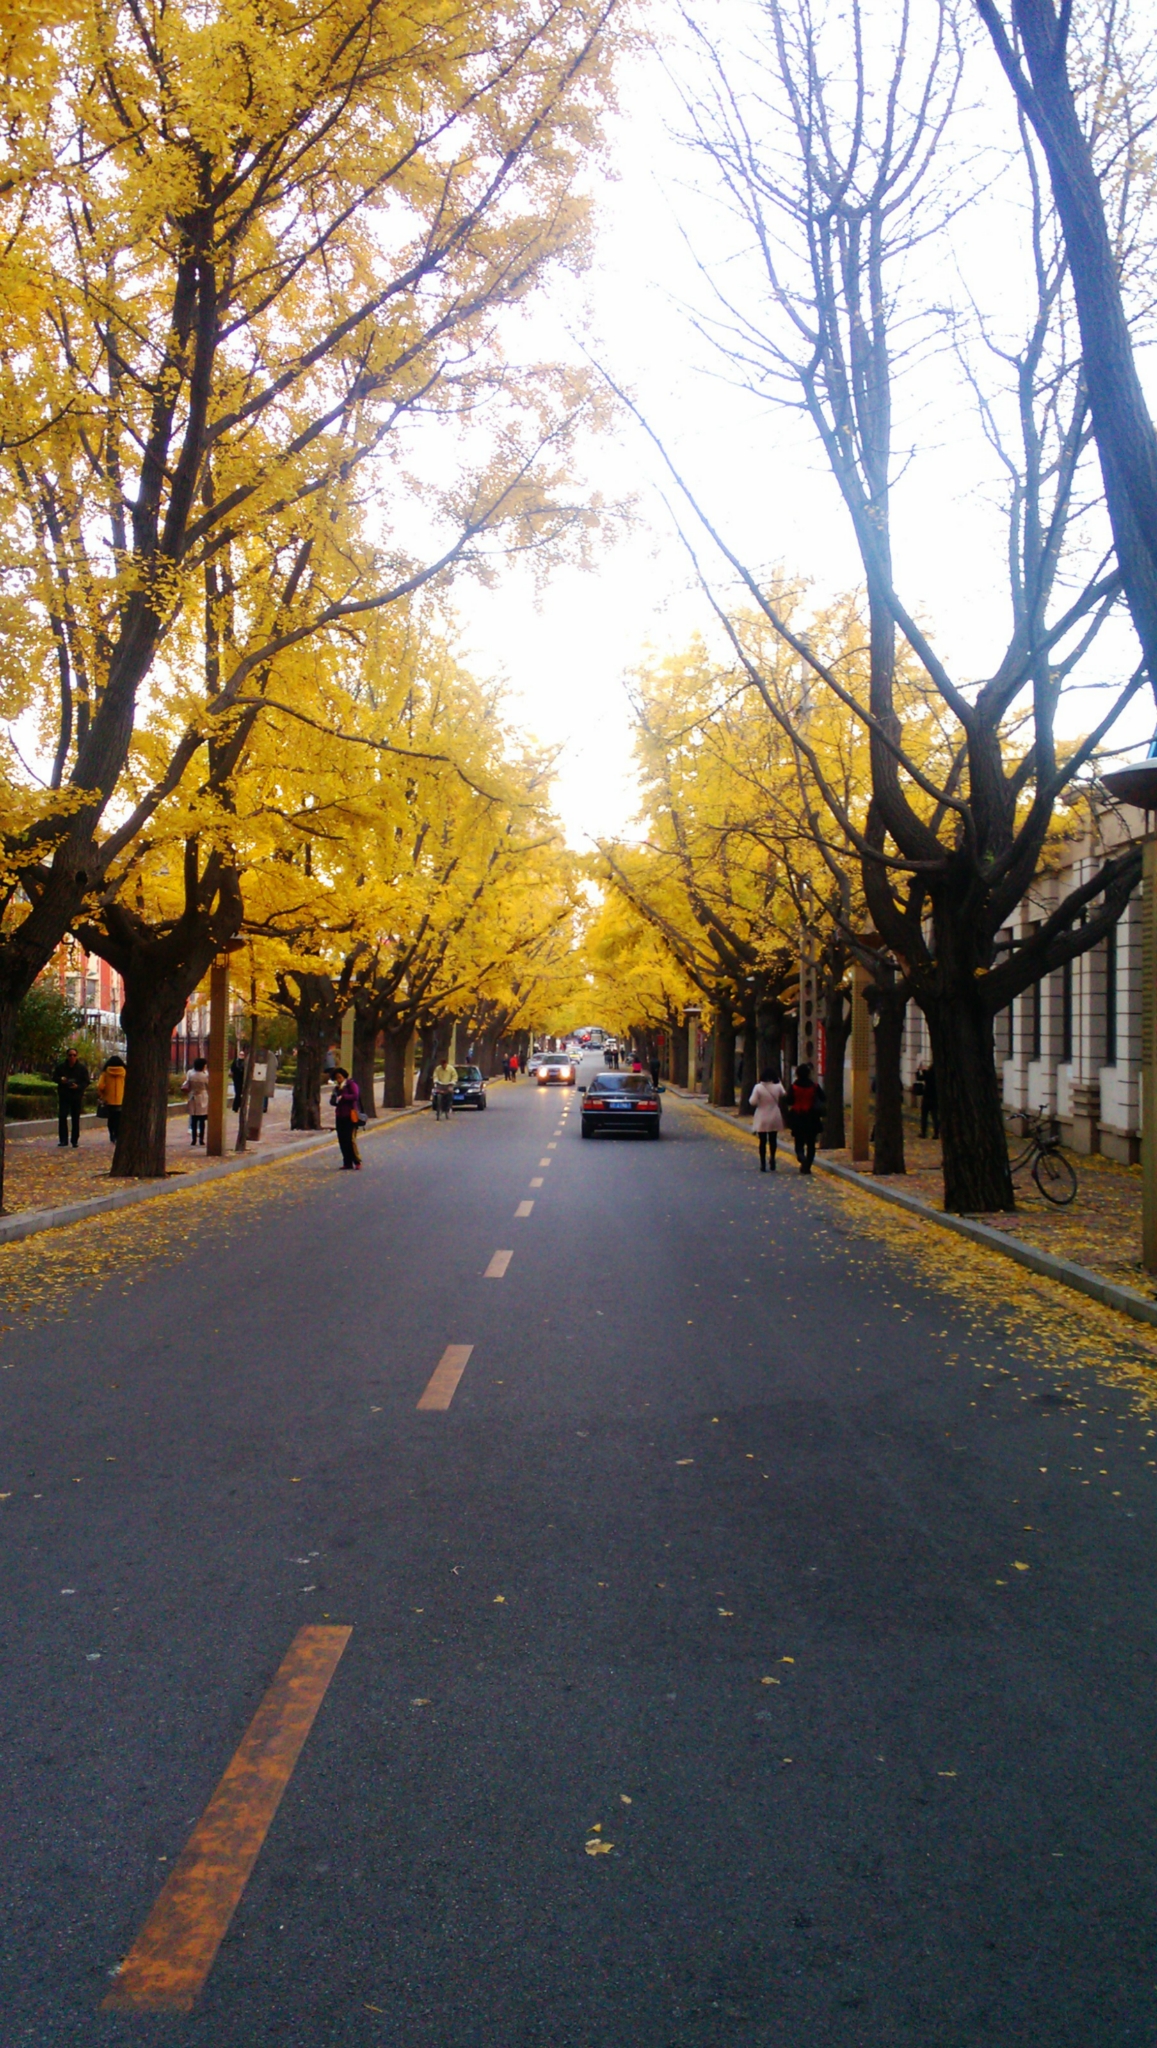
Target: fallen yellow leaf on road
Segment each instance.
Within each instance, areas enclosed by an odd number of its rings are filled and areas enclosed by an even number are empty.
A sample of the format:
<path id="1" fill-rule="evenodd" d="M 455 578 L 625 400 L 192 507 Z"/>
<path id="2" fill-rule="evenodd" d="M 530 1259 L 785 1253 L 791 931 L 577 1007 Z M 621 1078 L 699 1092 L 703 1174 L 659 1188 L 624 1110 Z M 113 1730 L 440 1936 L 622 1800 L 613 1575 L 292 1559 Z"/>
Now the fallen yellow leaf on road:
<path id="1" fill-rule="evenodd" d="M 613 1848 L 614 1844 L 596 1837 L 591 1837 L 585 1844 L 585 1852 L 590 1856 L 594 1856 L 609 1853 Z"/>
<path id="2" fill-rule="evenodd" d="M 1019 1571 L 1024 1572 L 1030 1570 L 1030 1565 L 1024 1562 L 1014 1561 L 1014 1568 Z"/>
<path id="3" fill-rule="evenodd" d="M 691 1465 L 695 1462 L 693 1458 L 688 1457 L 677 1460 L 676 1464 L 680 1466 L 687 1466 Z"/>
<path id="4" fill-rule="evenodd" d="M 505 1604 L 505 1596 L 499 1595 L 494 1597 L 494 1600 L 492 1604 Z"/>

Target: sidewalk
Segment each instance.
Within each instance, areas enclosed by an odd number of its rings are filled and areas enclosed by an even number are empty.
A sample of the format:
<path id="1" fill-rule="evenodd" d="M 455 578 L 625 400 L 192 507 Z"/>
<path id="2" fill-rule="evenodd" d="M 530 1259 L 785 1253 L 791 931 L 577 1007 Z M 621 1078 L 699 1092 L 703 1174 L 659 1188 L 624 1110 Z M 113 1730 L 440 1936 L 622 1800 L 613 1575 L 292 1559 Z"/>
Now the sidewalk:
<path id="1" fill-rule="evenodd" d="M 37 1228 L 78 1219 L 74 1212 L 90 1203 L 109 1208 L 173 1191 L 192 1175 L 199 1184 L 232 1175 L 241 1167 L 268 1164 L 335 1142 L 331 1115 L 320 1132 L 290 1131 L 291 1088 L 281 1086 L 263 1121 L 261 1138 L 240 1155 L 234 1152 L 238 1118 L 229 1111 L 226 1118 L 226 1151 L 221 1159 L 208 1159 L 203 1149 L 190 1146 L 187 1120 L 181 1117 L 170 1118 L 165 1181 L 112 1180 L 110 1172 L 112 1149 L 104 1123 L 81 1131 L 78 1148 L 62 1148 L 55 1133 L 24 1138 L 10 1125 L 5 1164 L 5 1219 L 0 1224 L 0 1241 L 24 1236 Z M 368 1125 L 389 1121 L 409 1111 L 385 1111 Z"/>
<path id="2" fill-rule="evenodd" d="M 1015 1180 L 1016 1212 L 978 1213 L 971 1219 L 1012 1238 L 1095 1273 L 1101 1278 L 1157 1302 L 1157 1278 L 1147 1273 L 1141 1262 L 1141 1168 L 1122 1166 L 1097 1155 L 1068 1154 L 1078 1174 L 1078 1192 L 1071 1207 L 1058 1209 L 1044 1201 L 1028 1174 L 1020 1173 Z M 915 1117 L 910 1128 L 906 1117 L 905 1153 L 908 1170 L 904 1176 L 872 1176 L 870 1162 L 852 1162 L 846 1150 L 823 1152 L 822 1161 L 840 1165 L 866 1177 L 876 1189 L 895 1189 L 943 1211 L 943 1182 L 938 1141 L 920 1138 Z"/>

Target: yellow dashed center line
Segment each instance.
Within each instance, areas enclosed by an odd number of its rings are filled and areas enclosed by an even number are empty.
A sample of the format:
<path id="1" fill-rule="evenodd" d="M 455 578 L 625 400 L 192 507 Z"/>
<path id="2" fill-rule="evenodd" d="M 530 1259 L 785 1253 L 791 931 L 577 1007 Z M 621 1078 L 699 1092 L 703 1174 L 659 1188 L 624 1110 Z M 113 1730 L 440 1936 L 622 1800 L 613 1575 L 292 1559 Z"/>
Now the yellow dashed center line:
<path id="1" fill-rule="evenodd" d="M 445 1411 L 449 1408 L 473 1349 L 473 1345 L 448 1345 L 444 1352 L 417 1404 L 419 1410 Z"/>
<path id="2" fill-rule="evenodd" d="M 203 1814 L 188 1841 L 102 2005 L 101 2010 L 191 2012 L 207 1978 L 329 1684 L 352 1631 L 348 1626 L 308 1625 L 300 1629 Z"/>
<path id="3" fill-rule="evenodd" d="M 505 1276 L 513 1255 L 512 1250 L 498 1250 L 493 1255 L 484 1273 L 483 1277 L 490 1279 L 499 1279 Z"/>

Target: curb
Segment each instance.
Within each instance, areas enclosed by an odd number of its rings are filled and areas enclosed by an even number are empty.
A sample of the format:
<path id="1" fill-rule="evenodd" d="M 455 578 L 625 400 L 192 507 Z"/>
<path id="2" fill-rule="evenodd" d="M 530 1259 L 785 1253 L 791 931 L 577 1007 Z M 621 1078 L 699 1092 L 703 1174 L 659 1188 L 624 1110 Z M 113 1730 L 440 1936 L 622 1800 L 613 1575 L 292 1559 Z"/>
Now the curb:
<path id="1" fill-rule="evenodd" d="M 931 1225 L 966 1238 L 1014 1262 L 1140 1322 L 1157 1326 L 1157 1304 L 1132 1290 L 1106 1280 L 1089 1269 L 1036 1248 L 976 1220 L 934 1209 L 917 1197 L 875 1183 L 854 1169 L 816 1157 L 815 1169 L 840 1180 L 871 1197 L 900 1208 Z M 727 1111 L 679 1090 L 672 1091 L 721 1122 L 741 1137 L 744 1133 Z"/>
<path id="2" fill-rule="evenodd" d="M 139 1203 L 174 1196 L 192 1188 L 211 1185 L 237 1173 L 288 1164 L 337 1143 L 332 1130 L 263 1156 L 240 1155 L 215 1167 L 181 1176 L 171 1184 L 138 1183 L 118 1191 L 53 1210 L 31 1211 L 0 1219 L 0 1247 L 48 1230 L 64 1227 L 98 1215 L 131 1207 Z M 360 1135 L 363 1141 L 375 1130 L 386 1129 L 394 1122 L 428 1109 L 425 1102 L 379 1114 Z"/>

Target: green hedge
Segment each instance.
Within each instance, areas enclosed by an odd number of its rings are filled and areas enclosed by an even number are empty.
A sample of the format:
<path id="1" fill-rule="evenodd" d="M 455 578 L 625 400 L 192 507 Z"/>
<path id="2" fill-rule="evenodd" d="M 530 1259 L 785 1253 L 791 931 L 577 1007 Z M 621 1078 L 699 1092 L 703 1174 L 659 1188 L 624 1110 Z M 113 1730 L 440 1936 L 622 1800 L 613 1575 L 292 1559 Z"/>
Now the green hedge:
<path id="1" fill-rule="evenodd" d="M 56 1087 L 40 1076 L 16 1073 L 9 1078 L 6 1094 L 6 1117 L 14 1121 L 55 1117 L 58 1105 Z M 84 1109 L 87 1114 L 96 1108 L 95 1088 L 90 1087 L 85 1094 Z"/>

